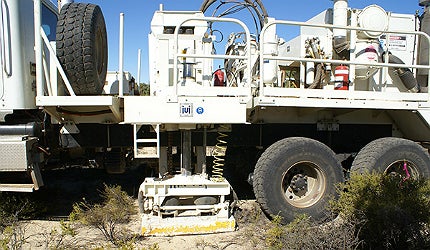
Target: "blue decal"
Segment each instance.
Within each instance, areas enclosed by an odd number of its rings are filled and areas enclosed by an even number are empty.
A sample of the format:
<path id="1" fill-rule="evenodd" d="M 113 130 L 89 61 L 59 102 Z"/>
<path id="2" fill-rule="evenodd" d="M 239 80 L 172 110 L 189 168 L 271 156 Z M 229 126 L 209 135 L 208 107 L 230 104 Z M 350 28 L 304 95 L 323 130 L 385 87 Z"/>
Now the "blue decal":
<path id="1" fill-rule="evenodd" d="M 202 107 L 198 107 L 196 110 L 197 114 L 203 114 L 204 112 L 204 108 Z"/>

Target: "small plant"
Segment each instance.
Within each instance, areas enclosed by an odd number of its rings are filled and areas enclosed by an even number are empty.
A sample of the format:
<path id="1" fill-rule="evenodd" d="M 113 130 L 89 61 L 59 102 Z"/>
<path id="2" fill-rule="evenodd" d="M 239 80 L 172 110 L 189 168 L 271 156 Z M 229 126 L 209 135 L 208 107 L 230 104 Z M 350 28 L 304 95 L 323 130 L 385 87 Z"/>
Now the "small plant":
<path id="1" fill-rule="evenodd" d="M 3 249 L 22 249 L 22 247 L 27 241 L 29 237 L 25 235 L 26 229 L 26 224 L 20 221 L 21 218 L 29 218 L 34 217 L 37 210 L 35 203 L 30 201 L 27 196 L 20 194 L 8 193 L 4 193 L 0 192 L 0 247 Z"/>
<path id="2" fill-rule="evenodd" d="M 56 228 L 51 228 L 51 230 L 49 231 L 45 231 L 41 228 L 41 233 L 38 233 L 43 237 L 44 241 L 43 242 L 45 249 L 69 249 L 73 247 L 75 243 L 76 242 L 69 240 L 74 238 L 75 237 L 77 233 L 73 225 L 75 223 L 72 221 L 67 221 L 61 220 L 60 223 L 60 231 Z M 69 236 L 70 238 L 67 237 Z"/>
<path id="3" fill-rule="evenodd" d="M 394 175 L 374 174 L 352 174 L 349 182 L 340 185 L 339 190 L 340 198 L 336 201 L 332 201 L 332 208 L 342 216 L 347 221 L 353 218 L 363 222 L 360 226 L 360 238 L 363 242 L 366 248 L 403 249 L 430 248 L 430 234 L 428 230 L 428 226 L 430 221 L 430 180 L 412 179 L 405 180 Z"/>
<path id="4" fill-rule="evenodd" d="M 8 226 L 5 227 L 0 237 L 0 246 L 2 249 L 9 250 L 15 250 L 22 249 L 23 245 L 28 242 L 27 241 L 28 237 L 25 236 L 26 227 L 25 224 L 21 223 L 17 221 Z"/>
<path id="5" fill-rule="evenodd" d="M 130 222 L 132 215 L 136 213 L 133 199 L 127 195 L 124 191 L 122 191 L 120 186 L 114 186 L 110 187 L 105 185 L 101 195 L 104 200 L 101 204 L 91 204 L 85 200 L 73 206 L 73 210 L 70 216 L 70 218 L 88 226 L 98 229 L 106 239 L 116 246 L 121 246 L 126 247 L 131 237 L 127 230 L 118 227 L 121 225 Z"/>
<path id="6" fill-rule="evenodd" d="M 278 215 L 274 216 L 273 217 L 271 227 L 267 230 L 266 235 L 266 245 L 273 249 L 283 249 L 284 247 L 283 237 L 284 237 L 286 229 L 281 223 L 282 223 L 282 217 Z"/>

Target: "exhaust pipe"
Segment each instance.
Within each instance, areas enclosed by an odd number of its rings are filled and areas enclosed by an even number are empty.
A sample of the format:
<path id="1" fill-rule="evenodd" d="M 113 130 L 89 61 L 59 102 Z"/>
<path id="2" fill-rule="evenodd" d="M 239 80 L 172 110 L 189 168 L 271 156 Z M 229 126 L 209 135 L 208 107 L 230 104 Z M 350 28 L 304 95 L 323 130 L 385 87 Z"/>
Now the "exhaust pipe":
<path id="1" fill-rule="evenodd" d="M 348 10 L 348 1 L 346 0 L 332 0 L 334 1 L 333 12 L 333 25 L 342 26 L 347 26 Z M 350 49 L 349 48 L 349 44 L 347 40 L 347 30 L 343 29 L 333 29 L 333 42 L 334 48 L 337 53 L 341 53 L 342 51 Z"/>

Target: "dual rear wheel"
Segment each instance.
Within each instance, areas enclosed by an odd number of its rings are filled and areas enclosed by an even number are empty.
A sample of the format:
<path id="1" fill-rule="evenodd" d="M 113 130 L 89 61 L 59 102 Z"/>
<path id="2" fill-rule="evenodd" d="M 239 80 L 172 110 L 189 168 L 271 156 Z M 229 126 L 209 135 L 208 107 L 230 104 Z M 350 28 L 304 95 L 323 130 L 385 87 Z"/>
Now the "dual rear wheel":
<path id="1" fill-rule="evenodd" d="M 268 147 L 257 162 L 254 172 L 253 188 L 257 201 L 268 216 L 281 216 L 284 223 L 291 222 L 298 214 L 307 214 L 317 221 L 321 221 L 327 218 L 327 208 L 329 200 L 337 197 L 336 184 L 344 181 L 343 169 L 334 152 L 328 147 L 322 143 L 308 138 L 295 137 L 281 140 Z M 409 140 L 398 138 L 382 138 L 373 141 L 360 150 L 352 164 L 351 170 L 360 173 L 371 172 L 375 171 L 393 175 L 399 175 L 403 178 L 430 178 L 430 157 L 428 152 L 418 144 Z"/>

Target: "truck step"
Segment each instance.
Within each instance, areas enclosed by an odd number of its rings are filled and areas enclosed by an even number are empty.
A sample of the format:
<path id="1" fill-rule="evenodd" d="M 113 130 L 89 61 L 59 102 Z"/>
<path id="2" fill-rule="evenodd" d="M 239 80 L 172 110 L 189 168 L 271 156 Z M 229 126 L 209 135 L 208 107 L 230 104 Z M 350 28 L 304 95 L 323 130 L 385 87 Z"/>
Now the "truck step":
<path id="1" fill-rule="evenodd" d="M 35 189 L 35 185 L 33 184 L 0 184 L 0 191 L 3 192 L 33 192 Z"/>

